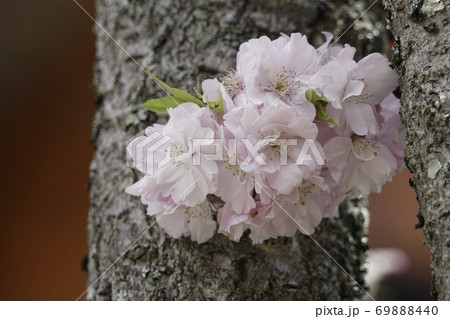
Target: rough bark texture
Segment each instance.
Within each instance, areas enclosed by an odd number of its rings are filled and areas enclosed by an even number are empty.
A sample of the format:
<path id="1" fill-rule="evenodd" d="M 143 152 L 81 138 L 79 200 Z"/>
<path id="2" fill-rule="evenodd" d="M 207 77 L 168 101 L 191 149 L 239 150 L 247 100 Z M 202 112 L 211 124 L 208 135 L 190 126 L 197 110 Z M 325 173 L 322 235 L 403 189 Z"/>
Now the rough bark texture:
<path id="1" fill-rule="evenodd" d="M 89 217 L 89 284 L 94 283 L 88 292 L 88 300 L 123 299 L 129 300 L 182 299 L 246 300 L 263 299 L 306 300 L 346 300 L 363 298 L 364 292 L 308 236 L 300 235 L 290 239 L 282 238 L 258 245 L 252 245 L 246 236 L 237 244 L 218 234 L 207 243 L 199 245 L 186 238 L 175 240 L 164 234 L 156 224 L 145 232 L 154 220 L 145 215 L 145 209 L 138 199 L 125 194 L 124 188 L 137 180 L 133 172 L 126 164 L 125 149 L 126 141 L 155 121 L 164 123 L 165 119 L 141 108 L 141 103 L 150 98 L 165 95 L 146 75 L 101 29 L 97 28 L 97 59 L 95 84 L 98 90 L 98 110 L 94 124 L 93 140 L 96 146 L 96 153 L 91 166 L 91 207 Z M 172 86 L 190 90 L 206 78 L 217 76 L 235 65 L 235 55 L 240 44 L 250 38 L 267 35 L 274 39 L 279 33 L 302 32 L 316 45 L 322 42 L 321 30 L 329 30 L 339 37 L 373 1 L 312 1 L 308 0 L 286 1 L 177 1 L 173 0 L 155 1 L 97 0 L 97 21 L 144 67 L 149 69 Z M 347 272 L 363 286 L 366 232 L 366 199 L 361 199 L 341 204 L 341 218 L 323 221 L 313 236 Z M 385 31 L 380 7 L 375 6 L 340 39 L 357 47 L 359 56 L 383 49 Z M 145 233 L 99 280 L 95 281 L 144 231 Z"/>
<path id="2" fill-rule="evenodd" d="M 450 204 L 449 173 L 448 161 L 450 157 L 449 146 L 449 118 L 450 110 L 448 73 L 450 65 L 450 59 L 448 49 L 450 36 L 449 19 L 449 1 L 431 0 L 420 1 L 400 0 L 389 0 L 384 3 L 387 10 L 388 21 L 395 38 L 394 63 L 401 77 L 401 117 L 407 129 L 406 144 L 408 154 L 406 160 L 409 169 L 414 175 L 411 184 L 415 188 L 419 205 L 419 227 L 424 226 L 425 241 L 430 247 L 432 256 L 431 264 L 433 277 L 432 282 L 432 298 L 450 301 L 450 266 L 449 262 L 450 248 L 450 219 L 449 208 Z"/>

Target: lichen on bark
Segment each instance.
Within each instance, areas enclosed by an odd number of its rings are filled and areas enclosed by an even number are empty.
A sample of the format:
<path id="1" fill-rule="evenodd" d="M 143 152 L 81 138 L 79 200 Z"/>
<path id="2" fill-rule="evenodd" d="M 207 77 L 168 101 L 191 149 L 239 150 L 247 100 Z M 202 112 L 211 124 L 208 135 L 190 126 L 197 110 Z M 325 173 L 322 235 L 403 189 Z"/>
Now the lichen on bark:
<path id="1" fill-rule="evenodd" d="M 158 116 L 141 108 L 141 103 L 150 98 L 161 97 L 165 95 L 132 59 L 100 28 L 96 28 L 97 40 L 97 59 L 95 84 L 98 91 L 98 108 L 93 127 L 93 139 L 96 151 L 91 167 L 91 205 L 88 228 L 89 238 L 88 286 L 88 300 L 184 300 L 188 299 L 213 300 L 349 300 L 363 298 L 364 292 L 335 262 L 340 264 L 363 288 L 367 215 L 365 198 L 342 203 L 338 219 L 323 220 L 313 237 L 333 257 L 334 261 L 309 237 L 299 234 L 295 237 L 271 240 L 259 245 L 252 245 L 246 236 L 238 244 L 219 234 L 207 243 L 199 245 L 185 238 L 175 240 L 166 235 L 157 225 L 150 227 L 155 219 L 145 216 L 145 209 L 139 200 L 126 194 L 123 189 L 137 180 L 133 172 L 126 164 L 125 149 L 126 141 L 152 123 L 166 121 L 165 117 Z M 299 0 L 267 1 L 259 0 L 237 1 L 137 1 L 97 0 L 97 21 L 117 40 L 142 67 L 147 68 L 171 85 L 187 90 L 199 86 L 202 80 L 222 74 L 235 64 L 235 56 L 240 43 L 263 34 L 275 39 L 280 33 L 303 32 L 315 46 L 323 42 L 322 30 L 334 32 L 336 38 L 349 27 L 372 2 L 368 1 L 319 1 Z M 347 31 L 339 41 L 357 47 L 359 57 L 374 51 L 383 51 L 385 36 L 384 26 L 378 19 L 381 9 L 376 5 Z M 115 261 L 141 234 L 145 234 L 122 257 Z"/>
<path id="2" fill-rule="evenodd" d="M 401 77 L 400 85 L 401 97 L 401 116 L 406 129 L 407 166 L 414 175 L 411 184 L 415 188 L 419 205 L 419 226 L 423 225 L 425 240 L 431 252 L 432 286 L 432 298 L 442 300 L 450 300 L 450 219 L 449 208 L 450 204 L 449 171 L 449 125 L 450 105 L 448 73 L 450 68 L 449 43 L 450 36 L 448 7 L 449 1 L 438 0 L 428 1 L 384 0 L 388 22 L 395 39 L 395 47 L 393 51 L 394 64 Z"/>

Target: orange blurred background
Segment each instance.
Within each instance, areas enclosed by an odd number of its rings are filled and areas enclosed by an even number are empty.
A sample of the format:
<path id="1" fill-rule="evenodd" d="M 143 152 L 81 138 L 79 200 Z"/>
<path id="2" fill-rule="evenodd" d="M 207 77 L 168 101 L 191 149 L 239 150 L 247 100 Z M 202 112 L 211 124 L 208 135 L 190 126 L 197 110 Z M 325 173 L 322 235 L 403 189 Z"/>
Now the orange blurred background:
<path id="1" fill-rule="evenodd" d="M 4 169 L 0 205 L 0 300 L 75 300 L 86 288 L 86 274 L 82 269 L 82 261 L 88 252 L 86 230 L 89 201 L 87 188 L 89 164 L 95 150 L 90 143 L 91 124 L 95 111 L 95 91 L 92 86 L 95 45 L 92 20 L 72 1 L 51 0 L 39 1 L 16 0 L 12 1 L 0 0 L 0 32 L 1 100 L 0 133 L 3 150 L 0 161 Z M 422 245 L 423 235 L 421 230 L 415 230 L 417 206 L 413 189 L 408 184 L 409 172 L 404 172 L 383 188 L 383 193 L 371 196 L 370 208 L 371 212 L 369 243 L 371 247 L 398 247 L 410 257 L 411 265 L 406 273 L 388 278 L 383 285 L 386 299 L 429 299 L 430 268 L 429 263 L 429 249 Z M 93 0 L 78 0 L 89 13 L 94 14 Z"/>

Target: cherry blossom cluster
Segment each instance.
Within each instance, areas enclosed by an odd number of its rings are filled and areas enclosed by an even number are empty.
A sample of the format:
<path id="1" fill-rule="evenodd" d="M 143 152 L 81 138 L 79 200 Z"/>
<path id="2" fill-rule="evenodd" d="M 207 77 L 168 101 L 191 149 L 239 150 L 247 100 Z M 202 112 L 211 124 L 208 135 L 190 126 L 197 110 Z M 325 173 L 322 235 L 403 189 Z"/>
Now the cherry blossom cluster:
<path id="1" fill-rule="evenodd" d="M 308 43 L 306 36 L 296 33 L 290 36 L 284 35 L 273 41 L 264 36 L 244 43 L 240 46 L 235 70 L 228 72 L 224 77 L 205 80 L 202 84 L 202 94 L 196 90 L 198 98 L 180 90 L 172 88 L 148 73 L 173 96 L 149 101 L 143 106 L 151 110 L 170 114 L 166 125 L 155 124 L 147 129 L 144 135 L 135 139 L 126 147 L 133 160 L 133 166 L 145 174 L 140 180 L 126 189 L 129 194 L 141 197 L 142 203 L 148 206 L 148 214 L 156 217 L 158 224 L 172 237 L 188 236 L 200 244 L 211 238 L 216 231 L 238 242 L 246 231 L 254 243 L 282 236 L 293 236 L 297 231 L 311 235 L 323 218 L 338 217 L 338 206 L 344 199 L 381 191 L 381 186 L 404 168 L 404 130 L 399 117 L 400 102 L 392 93 L 398 85 L 398 76 L 390 67 L 387 59 L 376 52 L 356 62 L 354 58 L 356 49 L 348 45 L 341 47 L 328 47 L 333 36 L 325 31 L 326 42 L 317 48 Z M 224 204 L 216 211 L 211 199 L 220 199 Z"/>

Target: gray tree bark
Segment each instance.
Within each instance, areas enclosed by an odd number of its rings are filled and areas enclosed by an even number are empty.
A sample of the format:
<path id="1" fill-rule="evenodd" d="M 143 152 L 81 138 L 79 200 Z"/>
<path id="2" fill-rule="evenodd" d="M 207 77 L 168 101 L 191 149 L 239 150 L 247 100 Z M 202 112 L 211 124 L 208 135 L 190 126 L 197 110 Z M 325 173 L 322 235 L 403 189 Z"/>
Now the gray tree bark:
<path id="1" fill-rule="evenodd" d="M 125 147 L 127 140 L 154 122 L 164 122 L 165 118 L 141 109 L 141 103 L 148 99 L 165 95 L 135 62 L 100 28 L 96 28 L 97 40 L 97 58 L 95 82 L 98 92 L 98 108 L 93 127 L 93 139 L 96 151 L 91 167 L 91 205 L 88 228 L 89 242 L 88 283 L 88 299 L 93 300 L 181 300 L 190 299 L 211 300 L 349 300 L 362 298 L 365 292 L 309 237 L 300 234 L 293 238 L 282 238 L 253 246 L 246 236 L 237 244 L 222 235 L 216 235 L 207 243 L 199 245 L 185 238 L 177 240 L 170 238 L 156 225 L 145 231 L 155 219 L 145 216 L 145 209 L 138 199 L 125 194 L 124 188 L 136 181 L 136 177 L 126 164 Z M 385 40 L 384 22 L 379 19 L 383 15 L 379 2 L 352 26 L 354 22 L 373 1 L 248 0 L 186 1 L 167 0 L 155 1 L 97 0 L 97 21 L 143 66 L 174 87 L 190 90 L 194 87 L 199 87 L 202 80 L 220 75 L 235 65 L 235 55 L 240 43 L 265 34 L 275 39 L 280 33 L 303 32 L 315 46 L 324 41 L 320 31 L 325 30 L 333 32 L 337 38 L 350 26 L 350 30 L 339 40 L 357 46 L 359 57 L 374 51 L 383 51 Z M 324 220 L 313 237 L 363 288 L 367 222 L 366 198 L 342 203 L 338 219 Z M 143 232 L 142 237 L 132 245 Z"/>
<path id="2" fill-rule="evenodd" d="M 409 169 L 414 175 L 411 184 L 415 188 L 419 205 L 419 223 L 417 227 L 424 227 L 425 240 L 431 249 L 432 287 L 432 298 L 450 301 L 450 216 L 449 211 L 450 203 L 449 172 L 448 161 L 450 157 L 449 146 L 449 116 L 450 112 L 448 72 L 450 68 L 449 45 L 450 33 L 449 24 L 449 1 L 433 0 L 418 1 L 398 0 L 389 0 L 384 2 L 387 12 L 389 24 L 395 37 L 394 63 L 401 77 L 401 116 L 407 130 L 406 142 L 407 152 L 406 162 Z"/>

